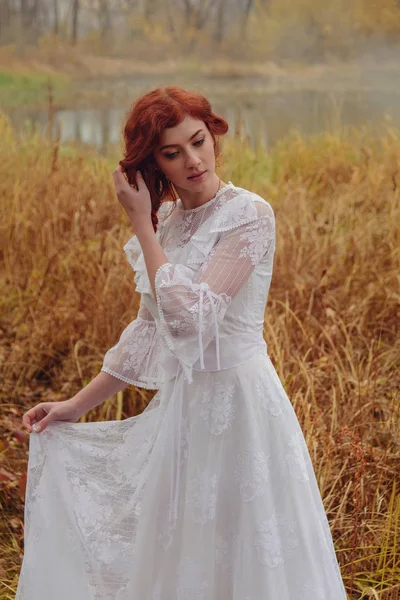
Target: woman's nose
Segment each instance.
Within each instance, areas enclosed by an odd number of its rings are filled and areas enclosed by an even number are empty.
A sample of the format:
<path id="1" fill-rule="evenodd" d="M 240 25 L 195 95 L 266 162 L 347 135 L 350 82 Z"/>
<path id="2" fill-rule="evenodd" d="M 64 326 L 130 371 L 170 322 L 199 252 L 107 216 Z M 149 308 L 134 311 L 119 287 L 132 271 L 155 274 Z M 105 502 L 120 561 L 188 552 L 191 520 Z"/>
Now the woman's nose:
<path id="1" fill-rule="evenodd" d="M 193 153 L 188 153 L 186 163 L 188 167 L 196 167 L 201 163 L 201 159 L 196 155 L 198 154 L 191 152 Z"/>

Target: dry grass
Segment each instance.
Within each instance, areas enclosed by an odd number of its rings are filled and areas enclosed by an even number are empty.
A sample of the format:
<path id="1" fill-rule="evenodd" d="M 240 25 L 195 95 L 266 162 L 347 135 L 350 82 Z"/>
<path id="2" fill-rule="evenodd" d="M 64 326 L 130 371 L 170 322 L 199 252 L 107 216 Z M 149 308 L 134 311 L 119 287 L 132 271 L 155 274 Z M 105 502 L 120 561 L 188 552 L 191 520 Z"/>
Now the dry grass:
<path id="1" fill-rule="evenodd" d="M 400 562 L 398 539 L 400 514 L 399 437 L 399 290 L 400 148 L 398 136 L 390 131 L 382 141 L 354 132 L 350 135 L 324 136 L 307 143 L 293 136 L 267 156 L 262 150 L 251 151 L 241 137 L 225 143 L 225 163 L 221 171 L 224 178 L 255 191 L 272 203 L 277 220 L 277 246 L 274 275 L 265 320 L 265 335 L 271 357 L 294 406 L 306 438 L 330 523 L 349 598 L 378 598 L 392 600 L 400 597 Z M 3 410 L 1 420 L 1 504 L 7 519 L 2 531 L 0 577 L 3 586 L 2 599 L 13 598 L 22 554 L 23 503 L 28 440 L 20 428 L 20 418 L 25 408 L 45 399 L 57 400 L 70 397 L 98 373 L 106 350 L 114 344 L 125 325 L 135 317 L 138 301 L 122 246 L 131 234 L 129 223 L 113 194 L 111 167 L 114 163 L 89 152 L 59 147 L 57 143 L 29 135 L 19 140 L 4 117 L 0 121 L 1 298 L 3 343 L 1 351 Z M 85 416 L 89 421 L 124 417 L 141 412 L 154 393 L 134 388 L 124 391 L 122 403 L 112 399 Z"/>

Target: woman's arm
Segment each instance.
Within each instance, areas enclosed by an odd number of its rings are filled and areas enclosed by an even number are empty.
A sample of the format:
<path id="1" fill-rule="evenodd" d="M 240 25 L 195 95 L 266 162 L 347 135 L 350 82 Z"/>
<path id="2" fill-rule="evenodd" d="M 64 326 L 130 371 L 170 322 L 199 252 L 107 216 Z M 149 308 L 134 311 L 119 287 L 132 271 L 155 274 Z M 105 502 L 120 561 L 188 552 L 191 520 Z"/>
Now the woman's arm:
<path id="1" fill-rule="evenodd" d="M 102 371 L 87 385 L 83 388 L 71 399 L 75 406 L 78 414 L 82 415 L 91 409 L 101 404 L 105 401 L 124 389 L 129 385 L 123 381 L 112 376 Z"/>
<path id="2" fill-rule="evenodd" d="M 163 250 L 157 238 L 151 221 L 143 220 L 141 226 L 137 228 L 136 238 L 137 237 L 142 249 L 149 280 L 154 294 L 154 298 L 156 298 L 155 283 L 155 276 L 159 267 L 167 263 L 168 259 Z M 134 223 L 131 224 L 135 227 Z"/>
<path id="3" fill-rule="evenodd" d="M 160 332 L 167 346 L 183 367 L 187 381 L 191 382 L 193 365 L 200 358 L 202 363 L 204 350 L 214 337 L 218 344 L 218 333 L 219 325 L 223 320 L 229 304 L 246 282 L 256 267 L 262 260 L 267 261 L 273 256 L 275 245 L 275 222 L 272 207 L 266 202 L 255 201 L 248 197 L 228 201 L 226 209 L 232 211 L 225 220 L 214 226 L 214 230 L 220 233 L 220 237 L 196 273 L 192 267 L 178 263 L 167 263 L 158 267 L 155 277 L 155 283 Z M 217 359 L 216 367 L 219 368 Z"/>
<path id="4" fill-rule="evenodd" d="M 54 421 L 75 422 L 84 414 L 89 410 L 103 402 L 124 388 L 128 384 L 105 373 L 101 372 L 84 388 L 71 398 L 63 401 L 51 402 L 43 402 L 38 404 L 25 412 L 22 418 L 22 424 L 30 433 L 34 431 L 37 433 L 46 429 L 48 425 Z"/>

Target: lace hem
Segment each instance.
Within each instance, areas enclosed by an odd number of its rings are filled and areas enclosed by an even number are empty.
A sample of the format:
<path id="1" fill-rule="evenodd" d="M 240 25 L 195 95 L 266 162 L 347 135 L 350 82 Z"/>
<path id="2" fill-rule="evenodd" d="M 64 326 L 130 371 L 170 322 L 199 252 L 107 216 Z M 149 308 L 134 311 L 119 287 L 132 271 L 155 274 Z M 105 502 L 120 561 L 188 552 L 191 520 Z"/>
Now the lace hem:
<path id="1" fill-rule="evenodd" d="M 161 382 L 157 382 L 149 378 L 149 382 L 147 383 L 142 381 L 138 381 L 127 378 L 122 375 L 117 373 L 106 367 L 102 367 L 101 370 L 114 377 L 127 383 L 127 384 L 136 386 L 145 389 L 160 389 L 161 385 Z"/>

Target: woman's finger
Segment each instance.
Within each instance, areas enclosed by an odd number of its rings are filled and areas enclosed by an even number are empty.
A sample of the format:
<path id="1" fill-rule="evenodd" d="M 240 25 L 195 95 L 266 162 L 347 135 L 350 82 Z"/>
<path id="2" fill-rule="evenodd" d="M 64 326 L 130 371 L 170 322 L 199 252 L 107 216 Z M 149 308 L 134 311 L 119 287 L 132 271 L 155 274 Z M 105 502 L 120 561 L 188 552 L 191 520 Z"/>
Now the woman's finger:
<path id="1" fill-rule="evenodd" d="M 114 185 L 117 193 L 123 190 L 130 190 L 132 189 L 124 175 L 124 173 L 120 170 L 115 170 L 113 174 L 114 181 Z"/>
<path id="2" fill-rule="evenodd" d="M 120 166 L 119 166 L 113 171 L 113 175 L 114 181 L 118 181 L 125 180 Z"/>
<path id="3" fill-rule="evenodd" d="M 42 407 L 36 406 L 31 409 L 24 414 L 22 420 L 23 425 L 31 432 L 32 425 L 43 418 L 47 413 Z"/>
<path id="4" fill-rule="evenodd" d="M 38 433 L 39 432 L 44 430 L 49 424 L 55 420 L 55 416 L 54 412 L 49 412 L 51 413 L 46 414 L 43 418 L 32 426 L 33 430 Z"/>
<path id="5" fill-rule="evenodd" d="M 147 187 L 141 172 L 139 169 L 136 173 L 136 178 L 138 190 L 139 191 L 142 189 L 147 189 Z"/>

